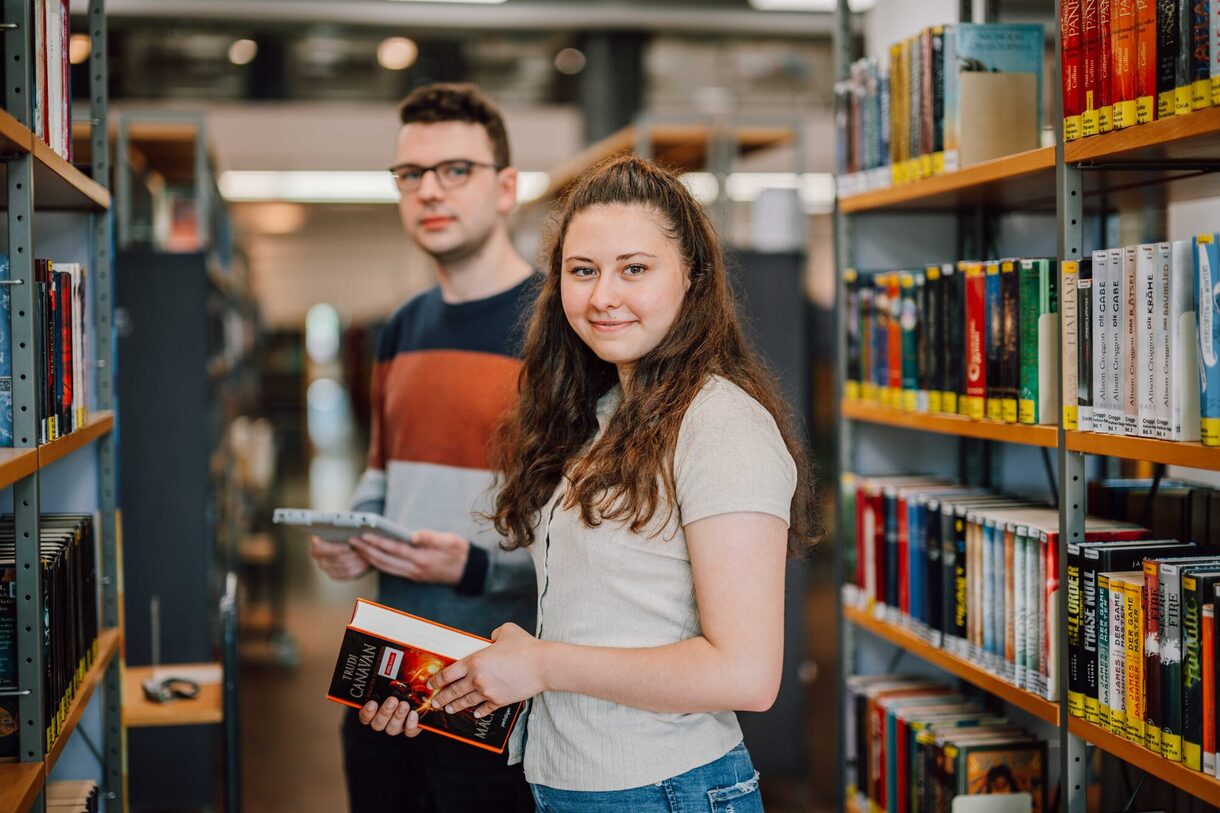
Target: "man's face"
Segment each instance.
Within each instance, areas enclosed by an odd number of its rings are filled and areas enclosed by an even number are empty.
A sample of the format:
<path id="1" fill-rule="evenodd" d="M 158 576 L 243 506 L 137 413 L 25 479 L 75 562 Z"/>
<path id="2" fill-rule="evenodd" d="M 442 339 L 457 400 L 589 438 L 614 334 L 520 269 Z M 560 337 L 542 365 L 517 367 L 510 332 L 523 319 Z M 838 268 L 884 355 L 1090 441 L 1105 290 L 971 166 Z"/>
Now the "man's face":
<path id="1" fill-rule="evenodd" d="M 395 148 L 394 165 L 412 164 L 421 167 L 431 167 L 442 161 L 463 160 L 475 162 L 468 179 L 460 186 L 445 189 L 434 172 L 425 173 L 417 189 L 408 192 L 400 191 L 399 211 L 405 231 L 422 249 L 441 262 L 455 262 L 477 254 L 516 203 L 516 171 L 511 168 L 497 170 L 489 165 L 494 163 L 491 141 L 482 125 L 464 122 L 409 123 L 400 129 Z"/>

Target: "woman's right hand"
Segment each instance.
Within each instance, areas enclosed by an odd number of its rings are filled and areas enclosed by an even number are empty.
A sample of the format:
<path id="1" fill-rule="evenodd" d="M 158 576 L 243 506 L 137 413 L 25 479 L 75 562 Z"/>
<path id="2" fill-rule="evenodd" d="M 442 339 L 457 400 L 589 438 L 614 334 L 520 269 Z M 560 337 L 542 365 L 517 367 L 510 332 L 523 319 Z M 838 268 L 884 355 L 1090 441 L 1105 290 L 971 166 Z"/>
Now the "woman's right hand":
<path id="1" fill-rule="evenodd" d="M 415 737 L 420 733 L 418 713 L 412 708 L 410 703 L 390 696 L 380 707 L 375 701 L 370 701 L 361 708 L 358 715 L 361 723 L 369 726 L 376 731 L 382 731 L 391 736 L 403 735 L 409 737 Z"/>
<path id="2" fill-rule="evenodd" d="M 330 542 L 313 535 L 310 544 L 310 554 L 326 574 L 337 581 L 346 581 L 359 577 L 370 568 L 369 562 L 347 542 Z"/>

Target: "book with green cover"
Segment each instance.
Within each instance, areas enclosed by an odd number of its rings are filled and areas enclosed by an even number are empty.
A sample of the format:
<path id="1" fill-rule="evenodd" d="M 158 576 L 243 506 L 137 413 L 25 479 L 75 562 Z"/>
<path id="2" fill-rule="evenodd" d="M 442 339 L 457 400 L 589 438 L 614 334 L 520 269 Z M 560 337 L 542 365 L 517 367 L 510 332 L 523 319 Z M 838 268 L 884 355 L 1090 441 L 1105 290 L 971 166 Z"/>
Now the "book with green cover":
<path id="1" fill-rule="evenodd" d="M 1019 281 L 1020 320 L 1019 326 L 1020 380 L 1018 412 L 1021 424 L 1052 424 L 1056 422 L 1055 405 L 1058 400 L 1058 373 L 1057 369 L 1058 325 L 1057 277 L 1050 259 L 1041 258 L 1020 260 Z"/>

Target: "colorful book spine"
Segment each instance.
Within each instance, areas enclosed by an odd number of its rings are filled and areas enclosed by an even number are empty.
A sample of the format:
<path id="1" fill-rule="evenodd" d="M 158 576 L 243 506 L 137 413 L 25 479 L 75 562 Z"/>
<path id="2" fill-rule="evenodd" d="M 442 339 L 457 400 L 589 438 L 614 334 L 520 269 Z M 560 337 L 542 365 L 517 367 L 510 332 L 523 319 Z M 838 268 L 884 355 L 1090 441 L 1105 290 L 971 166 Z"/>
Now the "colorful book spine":
<path id="1" fill-rule="evenodd" d="M 999 394 L 1001 401 L 1001 420 L 1008 423 L 1017 423 L 1019 415 L 1018 403 L 1020 383 L 1020 308 L 1019 279 L 1017 271 L 1018 264 L 1016 260 L 1005 260 L 1000 263 L 1001 338 L 999 363 L 1000 381 Z"/>
<path id="2" fill-rule="evenodd" d="M 1157 64 L 1156 57 L 1157 35 L 1157 13 L 1156 0 L 1135 0 L 1135 73 L 1136 119 L 1137 123 L 1145 123 L 1155 120 L 1157 113 Z"/>
<path id="3" fill-rule="evenodd" d="M 1208 10 L 1209 20 L 1209 54 L 1210 92 L 1212 106 L 1220 106 L 1220 0 L 1209 0 Z"/>
<path id="4" fill-rule="evenodd" d="M 919 381 L 918 374 L 918 350 L 919 328 L 916 304 L 916 276 L 911 273 L 902 273 L 900 277 L 901 293 L 901 308 L 898 322 L 901 335 L 901 408 L 909 412 L 915 412 L 918 404 Z"/>
<path id="5" fill-rule="evenodd" d="M 1158 564 L 1155 559 L 1144 559 L 1143 566 L 1144 589 L 1143 597 L 1144 641 L 1143 649 L 1144 673 L 1145 747 L 1157 754 L 1161 754 L 1160 703 L 1160 660 L 1159 647 Z"/>
<path id="6" fill-rule="evenodd" d="M 1178 5 L 1179 19 L 1177 59 L 1175 67 L 1176 82 L 1175 95 L 1175 115 L 1182 115 L 1193 111 L 1193 76 L 1192 71 L 1193 35 L 1193 0 L 1179 0 Z"/>
<path id="7" fill-rule="evenodd" d="M 1130 436 L 1139 436 L 1139 417 L 1137 387 L 1138 342 L 1139 298 L 1137 279 L 1137 246 L 1128 246 L 1123 249 L 1122 281 L 1123 289 L 1123 324 L 1121 330 L 1121 350 L 1122 368 L 1120 374 L 1120 389 L 1122 425 L 1121 433 Z"/>
<path id="8" fill-rule="evenodd" d="M 1157 108 L 1158 118 L 1167 118 L 1176 114 L 1177 65 L 1178 61 L 1180 22 L 1179 3 L 1183 0 L 1157 0 Z"/>
<path id="9" fill-rule="evenodd" d="M 944 381 L 944 389 L 942 393 L 942 410 L 949 414 L 960 414 L 964 402 L 966 365 L 963 361 L 966 357 L 965 294 L 965 282 L 964 265 L 946 263 L 941 266 L 944 301 L 942 334 L 944 338 L 941 359 Z"/>
<path id="10" fill-rule="evenodd" d="M 1158 282 L 1157 249 L 1155 244 L 1142 244 L 1136 247 L 1136 284 L 1137 288 L 1136 357 L 1138 434 L 1142 437 L 1156 437 L 1158 391 L 1165 381 L 1157 368 L 1157 362 L 1160 357 L 1157 351 L 1157 326 L 1161 323 L 1162 301 L 1162 289 Z"/>
<path id="11" fill-rule="evenodd" d="M 940 265 L 930 265 L 925 268 L 926 320 L 923 321 L 927 364 L 927 410 L 936 414 L 943 411 L 945 383 L 944 359 L 943 346 L 946 342 L 944 333 L 945 283 Z"/>
<path id="12" fill-rule="evenodd" d="M 1194 240 L 1195 280 L 1194 290 L 1197 309 L 1197 327 L 1199 338 L 1201 441 L 1205 446 L 1220 446 L 1220 245 L 1216 233 L 1199 234 Z"/>
<path id="13" fill-rule="evenodd" d="M 1094 353 L 1092 357 L 1093 373 L 1093 431 L 1105 433 L 1110 432 L 1112 387 L 1111 360 L 1114 345 L 1110 340 L 1110 260 L 1111 252 L 1107 250 L 1093 251 L 1092 263 L 1093 279 Z"/>
<path id="14" fill-rule="evenodd" d="M 1100 133 L 1100 111 L 1101 95 L 1099 91 L 1099 66 L 1101 46 L 1101 35 L 1099 25 L 1099 0 L 1083 0 L 1081 8 L 1082 22 L 1082 40 L 1083 44 L 1080 79 L 1081 84 L 1082 108 L 1082 120 L 1081 135 L 1086 137 Z"/>
<path id="15" fill-rule="evenodd" d="M 1079 342 L 1082 330 L 1079 321 L 1080 309 L 1079 305 L 1080 265 L 1077 261 L 1065 261 L 1060 263 L 1061 289 L 1063 293 L 1063 305 L 1061 315 L 1061 327 L 1063 338 L 1063 358 L 1062 381 L 1063 402 L 1061 420 L 1065 431 L 1078 428 L 1079 417 L 1078 396 L 1078 366 L 1083 358 L 1079 349 Z"/>
<path id="16" fill-rule="evenodd" d="M 1203 772 L 1214 777 L 1216 770 L 1215 681 L 1214 632 L 1214 602 L 1210 602 L 1202 606 L 1202 750 Z"/>
<path id="17" fill-rule="evenodd" d="M 1110 648 L 1112 644 L 1110 625 L 1111 614 L 1109 610 L 1111 598 L 1109 573 L 1098 573 L 1097 578 L 1097 635 L 1098 725 L 1108 731 L 1113 731 L 1111 715 L 1112 704 L 1110 694 L 1111 681 L 1110 666 Z M 1083 694 L 1080 702 L 1083 704 Z"/>
<path id="18" fill-rule="evenodd" d="M 965 345 L 965 415 L 975 419 L 983 419 L 985 412 L 987 379 L 986 346 L 987 322 L 986 278 L 983 264 L 978 261 L 966 264 L 965 281 L 965 322 L 966 326 Z"/>
<path id="19" fill-rule="evenodd" d="M 933 174 L 940 174 L 945 171 L 944 156 L 944 121 L 945 111 L 944 96 L 946 67 L 945 62 L 946 26 L 934 26 L 931 30 L 931 70 L 932 92 L 932 117 L 931 121 L 932 135 Z"/>
<path id="20" fill-rule="evenodd" d="M 1144 678 L 1142 592 L 1142 572 L 1124 580 L 1124 605 L 1126 628 L 1125 641 L 1127 668 L 1127 693 L 1125 734 L 1128 740 L 1141 745 L 1144 741 Z"/>
<path id="21" fill-rule="evenodd" d="M 1084 106 L 1082 76 L 1085 43 L 1084 39 L 1082 5 L 1081 0 L 1062 0 L 1060 7 L 1062 87 L 1063 115 L 1063 136 L 1065 141 L 1075 140 L 1083 136 L 1083 120 Z"/>
<path id="22" fill-rule="evenodd" d="M 1019 422 L 1028 424 L 1055 423 L 1058 378 L 1055 360 L 1059 356 L 1053 348 L 1058 347 L 1057 296 L 1057 278 L 1049 259 L 1025 259 L 1020 261 L 1019 326 L 1018 347 L 1021 361 L 1018 412 Z M 1075 350 L 1066 348 L 1063 352 L 1075 361 Z"/>
<path id="23" fill-rule="evenodd" d="M 985 355 L 986 359 L 985 388 L 985 415 L 989 420 L 1002 421 L 1002 392 L 1003 388 L 1002 359 L 1004 340 L 1004 314 L 1002 302 L 1001 263 L 997 261 L 987 261 L 985 265 Z"/>
<path id="24" fill-rule="evenodd" d="M 859 276 L 855 269 L 848 268 L 843 271 L 843 284 L 845 303 L 845 334 L 847 358 L 846 363 L 844 393 L 849 400 L 859 400 L 861 393 L 861 333 Z"/>
<path id="25" fill-rule="evenodd" d="M 1101 95 L 1100 106 L 1100 132 L 1105 133 L 1114 129 L 1113 86 L 1112 12 L 1114 0 L 1098 0 L 1098 17 L 1100 37 L 1100 50 L 1098 66 L 1098 90 Z"/>
<path id="26" fill-rule="evenodd" d="M 1077 333 L 1075 351 L 1072 355 L 1076 362 L 1076 396 L 1074 400 L 1078 406 L 1078 422 L 1080 431 L 1094 431 L 1093 420 L 1093 354 L 1095 344 L 1093 340 L 1093 295 L 1092 262 L 1088 260 L 1081 263 L 1077 281 L 1077 315 L 1076 319 Z M 1068 363 L 1067 346 L 1065 341 L 1064 364 Z M 1065 407 L 1070 401 L 1065 393 L 1064 399 Z M 1065 291 L 1064 308 L 1068 304 Z"/>
<path id="27" fill-rule="evenodd" d="M 1113 0 L 1111 25 L 1112 37 L 1112 78 L 1114 114 L 1114 125 L 1117 130 L 1136 124 L 1136 69 L 1137 65 L 1135 0 Z"/>
<path id="28" fill-rule="evenodd" d="M 1127 679 L 1126 658 L 1126 592 L 1121 583 L 1121 574 L 1114 573 L 1110 577 L 1110 619 L 1109 676 L 1110 730 L 1117 735 L 1125 737 L 1126 729 Z"/>
<path id="29" fill-rule="evenodd" d="M 1191 85 L 1191 105 L 1194 110 L 1210 107 L 1212 103 L 1211 78 L 1211 46 L 1209 34 L 1209 0 L 1185 0 L 1191 7 L 1190 71 Z"/>
<path id="30" fill-rule="evenodd" d="M 886 281 L 887 291 L 887 302 L 889 306 L 889 318 L 887 324 L 887 365 L 885 385 L 888 398 L 886 405 L 899 410 L 902 406 L 903 373 L 902 358 L 902 322 L 903 302 L 900 272 L 895 272 L 887 275 Z"/>

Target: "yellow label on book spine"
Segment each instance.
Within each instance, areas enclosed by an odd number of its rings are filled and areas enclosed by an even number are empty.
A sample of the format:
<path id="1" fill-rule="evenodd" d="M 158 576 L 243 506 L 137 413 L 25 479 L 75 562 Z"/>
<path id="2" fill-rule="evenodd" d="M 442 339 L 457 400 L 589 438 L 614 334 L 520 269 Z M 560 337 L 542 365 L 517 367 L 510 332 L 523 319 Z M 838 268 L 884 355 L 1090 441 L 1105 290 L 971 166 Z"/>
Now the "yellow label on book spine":
<path id="1" fill-rule="evenodd" d="M 1099 701 L 1099 726 L 1108 731 L 1111 729 L 1111 708 L 1106 704 L 1101 704 Z"/>
<path id="2" fill-rule="evenodd" d="M 1024 424 L 1032 424 L 1033 420 L 1033 400 L 1030 398 L 1022 398 L 1016 406 L 1016 412 L 1017 420 L 1019 420 Z"/>
<path id="3" fill-rule="evenodd" d="M 1185 742 L 1183 746 L 1183 763 L 1189 768 L 1196 771 L 1201 771 L 1202 764 L 1201 755 L 1201 746 L 1197 743 Z"/>
<path id="4" fill-rule="evenodd" d="M 939 151 L 932 154 L 933 170 L 933 174 L 937 175 L 945 173 L 945 157 L 943 151 Z"/>
<path id="5" fill-rule="evenodd" d="M 928 408 L 930 412 L 940 412 L 942 409 L 942 392 L 933 390 L 928 392 Z"/>
<path id="6" fill-rule="evenodd" d="M 1009 423 L 1016 423 L 1018 419 L 1018 407 L 1016 399 L 1006 398 L 1001 400 L 1001 416 L 1003 421 Z"/>
<path id="7" fill-rule="evenodd" d="M 1001 399 L 996 398 L 986 399 L 986 415 L 987 419 L 995 421 L 1003 421 L 1002 404 Z"/>
<path id="8" fill-rule="evenodd" d="M 942 411 L 949 414 L 958 414 L 959 409 L 957 392 L 945 391 L 942 394 Z"/>
<path id="9" fill-rule="evenodd" d="M 1078 115 L 1074 116 L 1069 116 L 1064 118 L 1064 140 L 1069 141 L 1078 139 L 1082 137 L 1083 123 L 1082 116 Z"/>
<path id="10" fill-rule="evenodd" d="M 1182 750 L 1182 740 L 1180 734 L 1172 734 L 1163 730 L 1161 736 L 1162 756 L 1166 759 L 1175 762 L 1181 762 L 1183 757 Z"/>
<path id="11" fill-rule="evenodd" d="M 1192 84 L 1192 109 L 1196 110 L 1206 108 L 1211 106 L 1211 86 L 1210 79 L 1206 78 L 1197 80 Z"/>
<path id="12" fill-rule="evenodd" d="M 851 380 L 853 381 L 847 381 L 845 387 L 845 393 L 848 400 L 858 400 L 860 397 L 860 383 L 857 381 Z"/>
<path id="13" fill-rule="evenodd" d="M 1116 129 L 1120 129 L 1132 126 L 1137 123 L 1136 114 L 1136 104 L 1134 99 L 1120 102 L 1114 104 L 1114 125 Z"/>
<path id="14" fill-rule="evenodd" d="M 1193 108 L 1192 101 L 1193 91 L 1189 84 L 1184 86 L 1180 86 L 1175 89 L 1175 115 L 1180 115 L 1191 112 Z"/>
<path id="15" fill-rule="evenodd" d="M 1154 753 L 1160 755 L 1162 751 L 1161 744 L 1161 730 L 1154 725 L 1145 725 L 1145 746 Z"/>
<path id="16" fill-rule="evenodd" d="M 876 385 L 871 382 L 863 382 L 861 386 L 861 391 L 862 399 L 866 401 L 874 402 L 878 399 Z"/>
<path id="17" fill-rule="evenodd" d="M 1099 701 L 1095 698 L 1085 697 L 1085 707 L 1084 716 L 1087 722 L 1097 724 L 1100 720 L 1100 714 Z"/>
<path id="18" fill-rule="evenodd" d="M 1078 428 L 1078 406 L 1074 405 L 1066 406 L 1063 407 L 1063 425 L 1065 430 L 1074 430 Z"/>
<path id="19" fill-rule="evenodd" d="M 1099 122 L 1100 132 L 1104 133 L 1112 131 L 1114 127 L 1113 120 L 1113 105 L 1103 105 L 1099 110 Z"/>
<path id="20" fill-rule="evenodd" d="M 1125 728 L 1126 716 L 1124 711 L 1112 708 L 1110 714 L 1110 732 L 1122 737 Z"/>
<path id="21" fill-rule="evenodd" d="M 966 403 L 966 416 L 976 420 L 980 420 L 984 418 L 985 410 L 985 398 L 976 396 L 968 396 L 964 399 Z"/>
<path id="22" fill-rule="evenodd" d="M 1156 100 L 1154 96 L 1150 95 L 1137 98 L 1136 103 L 1136 123 L 1143 124 L 1155 120 L 1156 106 Z"/>
<path id="23" fill-rule="evenodd" d="M 1202 418 L 1201 425 L 1201 443 L 1205 446 L 1220 446 L 1220 418 L 1209 418 Z"/>
<path id="24" fill-rule="evenodd" d="M 1213 75 L 1210 79 L 1211 91 L 1211 102 L 1213 106 L 1220 106 L 1220 76 Z M 1213 36 L 1220 36 L 1220 32 L 1213 32 Z"/>
<path id="25" fill-rule="evenodd" d="M 1157 110 L 1158 118 L 1162 119 L 1171 117 L 1176 114 L 1176 90 L 1168 90 L 1160 93 L 1158 97 Z"/>
<path id="26" fill-rule="evenodd" d="M 913 390 L 902 390 L 902 407 L 904 411 L 911 412 L 915 412 L 917 407 L 917 393 Z"/>
<path id="27" fill-rule="evenodd" d="M 1069 713 L 1073 716 L 1083 718 L 1085 713 L 1084 693 L 1069 691 L 1068 696 L 1068 701 Z"/>
<path id="28" fill-rule="evenodd" d="M 1087 137 L 1098 133 L 1100 126 L 1100 111 L 1095 105 L 1095 97 L 1093 91 L 1087 91 L 1085 95 L 1085 110 L 1082 116 L 1082 135 Z"/>

